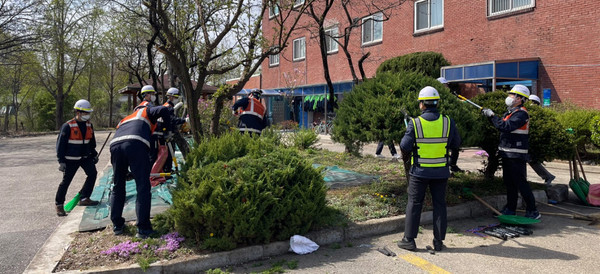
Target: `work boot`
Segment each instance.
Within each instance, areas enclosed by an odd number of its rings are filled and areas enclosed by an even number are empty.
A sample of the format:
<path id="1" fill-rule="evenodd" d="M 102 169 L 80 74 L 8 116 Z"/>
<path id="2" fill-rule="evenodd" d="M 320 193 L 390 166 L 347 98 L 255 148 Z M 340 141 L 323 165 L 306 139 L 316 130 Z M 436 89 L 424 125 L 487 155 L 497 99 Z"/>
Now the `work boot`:
<path id="1" fill-rule="evenodd" d="M 151 229 L 148 230 L 144 229 L 139 229 L 138 227 L 138 232 L 137 232 L 135 237 L 138 238 L 143 239 L 147 239 L 150 235 L 154 233 L 155 232 Z"/>
<path id="2" fill-rule="evenodd" d="M 508 206 L 504 206 L 500 211 L 501 214 L 504 215 L 516 215 L 516 211 L 511 210 L 506 207 Z M 494 216 L 498 216 L 498 214 L 494 213 L 493 214 Z"/>
<path id="3" fill-rule="evenodd" d="M 379 158 L 384 158 L 386 157 L 380 154 L 376 154 L 376 156 L 374 157 Z"/>
<path id="4" fill-rule="evenodd" d="M 125 225 L 121 226 L 115 226 L 113 229 L 114 236 L 115 235 L 121 235 L 123 234 L 125 229 Z"/>
<path id="5" fill-rule="evenodd" d="M 433 242 L 435 252 L 436 251 L 441 251 L 443 248 L 443 242 L 442 240 L 438 240 L 434 239 Z"/>
<path id="6" fill-rule="evenodd" d="M 416 244 L 414 240 L 415 239 L 409 239 L 405 237 L 403 237 L 402 240 L 397 243 L 398 247 L 407 250 L 412 251 L 416 250 Z"/>
<path id="7" fill-rule="evenodd" d="M 95 206 L 99 205 L 99 202 L 97 201 L 92 200 L 89 198 L 83 198 L 85 199 L 81 199 L 78 204 L 80 206 Z"/>
<path id="8" fill-rule="evenodd" d="M 540 215 L 539 211 L 535 210 L 536 211 L 526 211 L 525 217 L 532 219 L 540 219 L 541 217 L 541 213 Z"/>
<path id="9" fill-rule="evenodd" d="M 60 217 L 67 216 L 67 214 L 64 209 L 64 205 L 62 204 L 58 205 L 56 205 L 56 211 L 58 216 Z"/>

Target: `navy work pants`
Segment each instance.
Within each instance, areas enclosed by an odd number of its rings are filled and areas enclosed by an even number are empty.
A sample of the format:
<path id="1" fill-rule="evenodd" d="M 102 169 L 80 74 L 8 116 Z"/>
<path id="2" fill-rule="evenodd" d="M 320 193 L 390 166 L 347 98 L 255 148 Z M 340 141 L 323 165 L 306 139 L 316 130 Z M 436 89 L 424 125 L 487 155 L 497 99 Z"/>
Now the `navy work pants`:
<path id="1" fill-rule="evenodd" d="M 426 190 L 429 186 L 433 203 L 433 226 L 434 238 L 437 240 L 444 240 L 446 235 L 447 221 L 446 195 L 447 179 L 427 179 L 414 176 L 410 176 L 410 179 L 408 187 L 408 201 L 406 210 L 405 229 L 404 235 L 406 238 L 413 239 L 417 237 Z"/>
<path id="2" fill-rule="evenodd" d="M 518 198 L 518 193 L 520 192 L 524 202 L 525 202 L 527 211 L 535 211 L 536 210 L 535 198 L 529 185 L 526 178 L 527 178 L 526 167 L 527 163 L 525 160 L 518 158 L 502 158 L 503 181 L 506 187 L 507 195 L 507 208 L 512 211 L 516 211 Z"/>
<path id="3" fill-rule="evenodd" d="M 135 180 L 137 193 L 136 206 L 137 226 L 139 230 L 151 230 L 150 216 L 151 204 L 151 186 L 149 178 L 151 168 L 148 160 L 149 154 L 149 147 L 137 140 L 130 140 L 122 142 L 110 146 L 111 157 L 111 161 L 113 168 L 113 190 L 110 197 L 111 213 L 110 217 L 115 227 L 123 227 L 125 220 L 122 216 L 126 195 L 126 176 L 128 172 L 128 168 L 130 168 Z"/>
<path id="4" fill-rule="evenodd" d="M 65 160 L 66 168 L 64 173 L 63 178 L 58 188 L 55 199 L 55 204 L 60 205 L 64 204 L 65 198 L 68 188 L 80 166 L 83 169 L 87 177 L 81 190 L 79 191 L 81 199 L 85 198 L 89 198 L 93 190 L 94 185 L 97 177 L 97 171 L 94 163 L 92 158 L 84 158 L 80 160 Z"/>

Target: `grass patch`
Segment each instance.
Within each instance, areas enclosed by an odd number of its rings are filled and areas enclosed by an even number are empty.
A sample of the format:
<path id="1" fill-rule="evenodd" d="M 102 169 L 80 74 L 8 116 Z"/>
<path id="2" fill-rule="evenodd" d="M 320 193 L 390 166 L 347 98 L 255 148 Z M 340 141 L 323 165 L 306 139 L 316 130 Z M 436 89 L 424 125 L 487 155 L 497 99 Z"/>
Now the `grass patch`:
<path id="1" fill-rule="evenodd" d="M 333 226 L 337 227 L 346 225 L 350 222 L 356 222 L 405 214 L 407 199 L 407 183 L 402 163 L 397 161 L 382 160 L 371 156 L 354 156 L 350 154 L 317 149 L 309 149 L 301 152 L 302 156 L 313 163 L 331 166 L 337 166 L 341 168 L 368 175 L 378 176 L 379 180 L 369 184 L 339 189 L 332 189 L 327 192 L 327 198 L 329 213 L 323 221 L 319 222 L 318 228 Z M 449 178 L 446 199 L 447 205 L 452 206 L 474 200 L 468 193 L 467 189 L 480 196 L 505 195 L 505 188 L 502 178 L 496 177 L 487 181 L 481 173 L 457 173 L 454 177 Z M 425 198 L 423 211 L 428 211 L 433 209 L 431 196 L 428 190 Z M 546 188 L 541 184 L 531 184 L 533 190 Z"/>

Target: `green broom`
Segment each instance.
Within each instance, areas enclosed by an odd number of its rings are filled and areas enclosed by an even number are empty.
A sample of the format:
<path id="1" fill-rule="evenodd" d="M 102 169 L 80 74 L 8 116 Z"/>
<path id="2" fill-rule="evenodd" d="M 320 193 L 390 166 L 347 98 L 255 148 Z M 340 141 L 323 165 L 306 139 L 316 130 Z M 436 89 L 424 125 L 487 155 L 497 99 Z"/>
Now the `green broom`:
<path id="1" fill-rule="evenodd" d="M 69 212 L 73 210 L 76 205 L 77 205 L 80 200 L 80 193 L 77 193 L 75 197 L 71 200 L 64 206 L 64 210 L 67 212 Z"/>

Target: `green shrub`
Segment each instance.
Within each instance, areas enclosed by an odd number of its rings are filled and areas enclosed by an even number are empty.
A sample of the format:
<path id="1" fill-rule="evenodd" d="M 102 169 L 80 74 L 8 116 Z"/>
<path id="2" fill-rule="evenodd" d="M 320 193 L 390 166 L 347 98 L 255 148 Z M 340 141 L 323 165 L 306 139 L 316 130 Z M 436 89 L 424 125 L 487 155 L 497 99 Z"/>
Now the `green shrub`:
<path id="1" fill-rule="evenodd" d="M 590 124 L 591 140 L 594 145 L 598 147 L 600 147 L 600 115 L 596 115 L 592 120 Z"/>
<path id="2" fill-rule="evenodd" d="M 434 78 L 439 78 L 441 67 L 450 65 L 450 63 L 445 59 L 441 53 L 433 52 L 417 52 L 389 59 L 380 64 L 377 70 L 377 75 L 384 72 L 400 73 L 400 74 L 408 72 L 419 72 Z"/>
<path id="3" fill-rule="evenodd" d="M 215 250 L 231 249 L 239 245 L 267 243 L 272 240 L 284 240 L 295 234 L 307 233 L 314 223 L 319 221 L 325 211 L 325 200 L 326 190 L 321 170 L 314 168 L 293 149 L 274 145 L 264 138 L 252 137 L 245 134 L 227 133 L 217 138 L 207 139 L 190 152 L 182 176 L 173 192 L 173 206 L 166 212 L 173 221 L 175 229 L 187 238 L 193 239 L 207 248 Z"/>
<path id="4" fill-rule="evenodd" d="M 311 147 L 317 143 L 319 139 L 317 133 L 311 129 L 301 129 L 292 133 L 291 139 L 293 147 L 300 149 L 307 149 Z"/>
<path id="5" fill-rule="evenodd" d="M 594 117 L 600 115 L 600 110 L 582 109 L 581 107 L 568 103 L 557 105 L 556 110 L 558 114 L 557 118 L 564 128 L 572 128 L 574 133 L 573 141 L 577 146 L 578 150 L 585 151 L 585 145 L 593 143 L 591 138 L 592 134 L 591 127 Z"/>
<path id="6" fill-rule="evenodd" d="M 463 145 L 472 145 L 480 139 L 477 131 L 472 130 L 475 126 L 474 121 L 477 121 L 477 115 L 467 110 L 472 107 L 460 102 L 451 92 L 435 79 L 415 72 L 408 72 L 403 74 L 381 73 L 374 78 L 364 82 L 356 87 L 344 97 L 337 112 L 332 134 L 332 140 L 345 144 L 347 152 L 358 153 L 365 143 L 383 141 L 399 143 L 405 133 L 404 115 L 400 109 L 405 109 L 411 117 L 416 117 L 422 113 L 418 108 L 418 93 L 424 86 L 432 86 L 438 90 L 441 98 L 439 110 L 442 114 L 447 115 L 455 121 L 463 140 Z"/>

